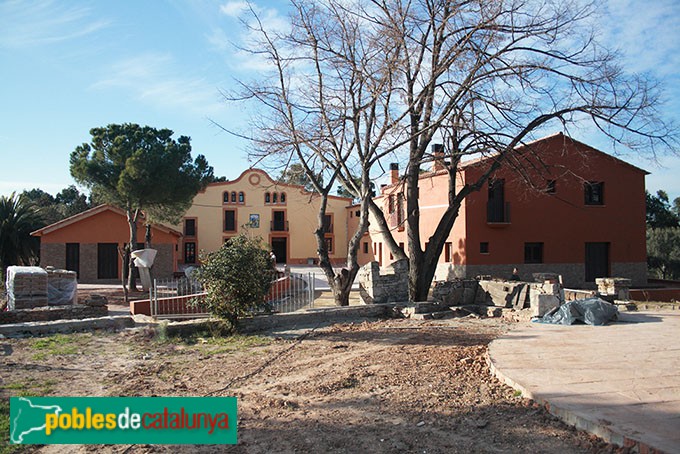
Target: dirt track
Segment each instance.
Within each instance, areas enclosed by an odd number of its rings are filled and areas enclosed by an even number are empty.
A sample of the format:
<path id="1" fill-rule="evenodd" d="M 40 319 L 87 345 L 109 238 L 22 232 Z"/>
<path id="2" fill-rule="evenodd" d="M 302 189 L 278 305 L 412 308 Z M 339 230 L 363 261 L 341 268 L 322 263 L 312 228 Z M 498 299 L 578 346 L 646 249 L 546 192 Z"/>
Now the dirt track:
<path id="1" fill-rule="evenodd" d="M 146 331 L 64 335 L 72 349 L 35 350 L 35 339 L 1 340 L 2 399 L 22 391 L 46 395 L 167 396 L 236 395 L 239 400 L 239 445 L 230 447 L 132 446 L 72 446 L 75 452 L 343 452 L 417 452 L 421 453 L 480 452 L 610 452 L 613 447 L 564 425 L 490 376 L 485 362 L 486 344 L 509 326 L 497 320 L 458 319 L 434 322 L 391 320 L 342 325 L 315 330 L 301 338 L 242 337 L 226 341 L 208 336 L 185 340 L 160 341 Z M 64 446 L 39 447 L 41 452 L 63 452 Z"/>

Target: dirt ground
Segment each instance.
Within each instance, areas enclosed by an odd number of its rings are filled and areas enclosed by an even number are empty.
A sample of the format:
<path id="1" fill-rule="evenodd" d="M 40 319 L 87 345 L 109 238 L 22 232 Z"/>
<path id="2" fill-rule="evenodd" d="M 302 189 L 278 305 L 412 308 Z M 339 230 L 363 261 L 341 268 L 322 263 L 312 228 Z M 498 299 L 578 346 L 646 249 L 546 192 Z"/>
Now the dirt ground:
<path id="1" fill-rule="evenodd" d="M 27 447 L 28 452 L 103 452 L 107 453 L 204 452 L 266 453 L 277 452 L 416 452 L 420 453 L 519 452 L 563 453 L 616 451 L 610 444 L 566 426 L 489 375 L 485 359 L 488 343 L 510 327 L 506 322 L 465 318 L 441 321 L 385 320 L 339 325 L 294 333 L 223 338 L 204 333 L 185 339 L 166 339 L 146 327 L 117 333 L 103 332 L 60 335 L 39 339 L 0 339 L 0 401 L 15 395 L 98 396 L 238 396 L 238 446 L 57 446 Z"/>

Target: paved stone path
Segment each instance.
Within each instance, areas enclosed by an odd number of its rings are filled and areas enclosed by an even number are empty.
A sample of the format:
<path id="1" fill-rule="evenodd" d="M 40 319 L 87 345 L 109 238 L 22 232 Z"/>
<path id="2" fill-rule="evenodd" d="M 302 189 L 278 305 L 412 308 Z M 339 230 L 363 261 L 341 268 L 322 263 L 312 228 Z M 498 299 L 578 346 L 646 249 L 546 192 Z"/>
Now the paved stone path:
<path id="1" fill-rule="evenodd" d="M 652 448 L 668 453 L 680 453 L 680 312 L 675 311 L 621 313 L 619 322 L 601 327 L 582 325 L 566 326 L 535 324 L 524 325 L 491 343 L 489 350 L 489 360 L 496 375 L 510 385 L 522 391 L 525 396 L 545 404 L 550 412 L 577 427 L 595 434 L 608 441 L 623 446 L 636 446 L 642 453 Z"/>

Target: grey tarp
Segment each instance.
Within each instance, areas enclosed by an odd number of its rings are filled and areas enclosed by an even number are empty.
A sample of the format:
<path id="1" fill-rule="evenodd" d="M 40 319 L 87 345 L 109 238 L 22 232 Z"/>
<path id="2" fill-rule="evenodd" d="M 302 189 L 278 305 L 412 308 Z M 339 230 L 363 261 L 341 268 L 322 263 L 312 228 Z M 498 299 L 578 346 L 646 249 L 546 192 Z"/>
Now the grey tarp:
<path id="1" fill-rule="evenodd" d="M 587 298 L 589 299 L 577 300 L 568 302 L 550 311 L 540 319 L 533 320 L 536 322 L 543 323 L 569 325 L 579 322 L 597 326 L 604 325 L 610 321 L 617 319 L 618 311 L 616 306 L 599 298 Z"/>

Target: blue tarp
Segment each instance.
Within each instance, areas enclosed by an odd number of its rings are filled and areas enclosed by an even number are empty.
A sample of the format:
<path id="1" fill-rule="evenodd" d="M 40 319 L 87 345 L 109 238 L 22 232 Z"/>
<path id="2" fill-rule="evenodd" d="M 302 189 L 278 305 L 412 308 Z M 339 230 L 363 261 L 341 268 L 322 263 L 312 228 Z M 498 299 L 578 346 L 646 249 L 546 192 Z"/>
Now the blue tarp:
<path id="1" fill-rule="evenodd" d="M 599 298 L 587 298 L 589 299 L 577 300 L 568 302 L 552 310 L 543 316 L 543 318 L 535 319 L 534 322 L 541 323 L 569 325 L 579 322 L 591 325 L 598 326 L 604 325 L 611 321 L 617 320 L 618 314 L 618 307 Z"/>

